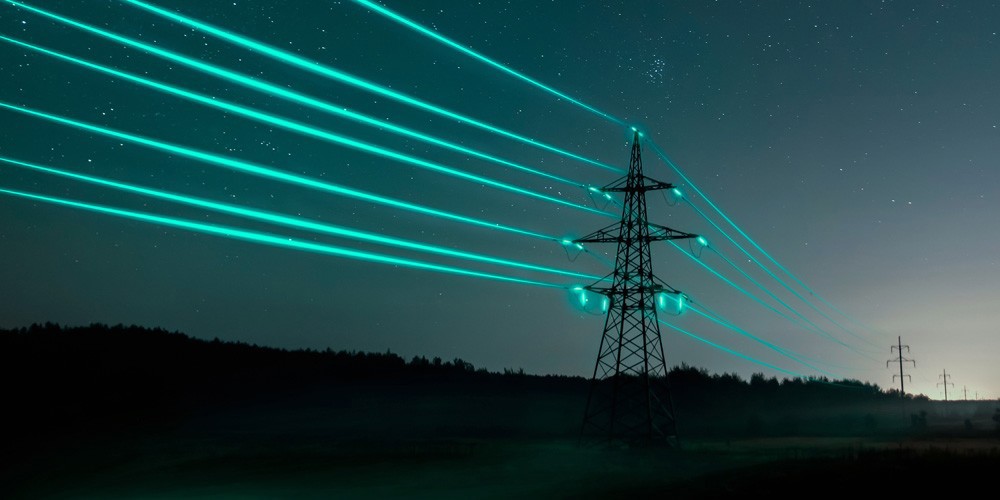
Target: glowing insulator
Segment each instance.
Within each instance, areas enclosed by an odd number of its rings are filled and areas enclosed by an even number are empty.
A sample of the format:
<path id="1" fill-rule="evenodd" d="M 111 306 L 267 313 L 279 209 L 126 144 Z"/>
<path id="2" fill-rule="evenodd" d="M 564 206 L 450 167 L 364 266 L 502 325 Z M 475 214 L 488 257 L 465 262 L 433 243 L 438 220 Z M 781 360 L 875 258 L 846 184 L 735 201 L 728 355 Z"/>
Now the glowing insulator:
<path id="1" fill-rule="evenodd" d="M 576 309 L 589 314 L 600 315 L 607 313 L 610 303 L 608 297 L 580 286 L 575 286 L 570 289 L 571 302 Z"/>
<path id="2" fill-rule="evenodd" d="M 660 292 L 655 295 L 656 306 L 662 311 L 671 315 L 679 315 L 684 311 L 685 305 L 685 299 L 683 294 L 679 292 Z"/>

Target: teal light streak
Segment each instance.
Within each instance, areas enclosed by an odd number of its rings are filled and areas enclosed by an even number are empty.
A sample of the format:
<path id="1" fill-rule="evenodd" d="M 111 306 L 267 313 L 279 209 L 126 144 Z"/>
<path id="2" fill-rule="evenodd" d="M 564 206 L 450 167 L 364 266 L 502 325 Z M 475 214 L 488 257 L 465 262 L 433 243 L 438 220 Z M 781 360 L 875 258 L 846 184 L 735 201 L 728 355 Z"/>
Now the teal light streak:
<path id="1" fill-rule="evenodd" d="M 707 216 L 704 211 L 697 207 L 686 195 L 682 200 L 686 203 L 745 255 L 754 262 L 766 273 L 784 288 L 798 298 L 809 307 L 846 332 L 858 339 L 873 345 L 871 341 L 858 335 L 849 329 L 846 328 L 791 287 L 764 265 L 755 257 L 751 254 L 716 223 Z"/>
<path id="2" fill-rule="evenodd" d="M 116 70 L 9 38 L 0 36 L 0 39 L 80 65 L 137 83 L 180 97 L 299 133 L 371 154 L 380 156 L 428 170 L 538 199 L 588 212 L 613 217 L 613 215 L 596 209 L 539 193 L 489 178 L 476 175 L 351 138 L 315 128 L 307 125 L 199 94 Z"/>
<path id="3" fill-rule="evenodd" d="M 561 239 L 552 236 L 430 208 L 302 176 L 227 157 L 221 156 L 98 126 L 10 104 L 0 101 L 0 107 L 92 132 L 180 155 L 234 170 L 284 182 L 303 186 L 322 191 L 440 218 L 547 240 L 556 241 Z"/>
<path id="4" fill-rule="evenodd" d="M 683 179 L 685 183 L 697 193 L 709 206 L 771 262 L 789 276 L 812 296 L 816 298 L 846 318 L 850 319 L 855 323 L 861 325 L 858 321 L 854 319 L 817 294 L 801 280 L 778 262 L 737 225 L 690 180 L 684 173 L 662 150 L 654 141 L 650 140 L 648 142 L 660 158 Z M 870 341 L 859 336 L 841 325 L 824 314 L 832 322 L 849 333 L 875 346 L 875 344 Z M 756 258 L 751 257 L 760 267 L 765 268 Z M 743 250 L 738 244 L 739 249 Z M 728 239 L 733 240 L 726 235 Z"/>
<path id="5" fill-rule="evenodd" d="M 298 240 L 271 234 L 244 230 L 226 226 L 209 224 L 92 204 L 71 200 L 0 188 L 0 193 L 75 208 L 182 229 L 275 246 L 295 249 L 359 260 L 471 277 L 483 278 L 498 281 L 552 288 L 566 288 L 562 285 L 470 270 L 420 261 L 355 250 Z"/>
<path id="6" fill-rule="evenodd" d="M 506 130 L 490 124 L 426 102 L 347 73 L 301 57 L 274 47 L 211 25 L 138 0 L 119 0 L 173 21 L 199 30 L 226 41 L 263 54 L 277 60 L 324 76 L 366 91 L 464 123 L 527 144 L 573 159 L 616 172 L 622 172 L 617 168 Z M 42 11 L 11 0 L 5 0 L 11 3 L 38 11 L 44 15 L 50 15 Z M 49 16 L 54 18 L 65 19 L 54 15 Z M 80 23 L 70 21 L 74 26 Z"/>
<path id="7" fill-rule="evenodd" d="M 599 116 L 620 125 L 625 125 L 625 122 L 611 115 L 586 104 L 498 62 L 447 38 L 399 14 L 368 0 L 353 0 L 357 3 L 387 18 L 448 46 L 532 85 Z"/>
<path id="8" fill-rule="evenodd" d="M 86 175 L 49 167 L 20 161 L 0 156 L 0 161 L 20 167 L 115 189 L 157 198 L 284 226 L 330 234 L 341 237 L 435 254 L 505 266 L 578 278 L 599 279 L 598 276 L 546 267 L 479 254 L 451 249 L 352 229 L 248 208 L 201 199 Z"/>
<path id="9" fill-rule="evenodd" d="M 679 332 L 688 337 L 703 343 L 731 355 L 759 365 L 764 366 L 783 373 L 799 378 L 809 378 L 803 374 L 797 373 L 760 360 L 713 342 L 692 333 L 662 319 L 658 319 L 658 322 L 670 328 Z"/>
<path id="10" fill-rule="evenodd" d="M 752 340 L 774 351 L 799 363 L 809 368 L 828 375 L 836 377 L 832 374 L 813 365 L 795 353 L 763 339 L 729 322 L 706 312 L 700 310 L 692 305 L 688 305 L 688 309 L 705 318 Z"/>
<path id="11" fill-rule="evenodd" d="M 116 35 L 94 28 L 96 32 L 163 58 L 233 82 L 260 92 L 266 93 L 340 117 L 440 147 L 448 149 L 576 187 L 587 188 L 584 184 L 456 144 L 445 140 L 355 112 L 346 108 L 307 96 L 267 82 L 257 80 L 245 75 L 203 62 L 141 42 Z M 222 105 L 214 99 L 94 63 L 12 38 L 0 36 L 4 40 L 32 50 L 166 92 L 197 101 L 203 104 L 239 113 L 254 119 L 260 119 L 260 113 L 247 114 L 233 108 L 238 106 L 230 104 Z M 308 133 L 294 127 L 297 132 Z M 287 124 L 292 122 L 279 119 Z"/>
<path id="12" fill-rule="evenodd" d="M 864 353 L 858 351 L 853 347 L 843 342 L 821 328 L 813 322 L 793 308 L 747 273 L 720 251 L 712 246 L 708 248 L 731 267 L 741 274 L 742 276 L 784 307 L 797 316 L 803 321 L 810 326 L 812 330 L 823 335 L 823 336 L 840 344 L 860 354 L 864 355 Z"/>
<path id="13" fill-rule="evenodd" d="M 777 309 L 737 284 L 730 280 L 700 259 L 689 253 L 673 241 L 669 240 L 667 242 L 698 265 L 728 285 L 764 307 L 798 326 L 805 326 L 794 318 Z M 842 343 L 834 338 L 833 340 Z"/>

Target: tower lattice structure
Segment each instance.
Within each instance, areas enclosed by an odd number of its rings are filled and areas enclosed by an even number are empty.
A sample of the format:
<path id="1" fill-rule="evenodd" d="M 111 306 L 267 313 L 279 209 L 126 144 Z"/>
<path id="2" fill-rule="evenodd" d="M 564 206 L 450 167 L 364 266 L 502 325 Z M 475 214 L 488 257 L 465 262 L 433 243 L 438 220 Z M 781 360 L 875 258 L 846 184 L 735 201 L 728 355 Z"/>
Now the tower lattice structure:
<path id="1" fill-rule="evenodd" d="M 643 175 L 640 140 L 637 130 L 634 135 L 628 172 L 626 176 L 602 188 L 605 193 L 623 193 L 622 217 L 620 221 L 574 241 L 578 243 L 617 243 L 617 254 L 614 271 L 602 280 L 584 288 L 608 297 L 608 309 L 580 436 L 583 440 L 631 445 L 678 445 L 675 416 L 667 382 L 667 367 L 656 308 L 657 294 L 670 293 L 681 305 L 682 295 L 653 274 L 650 250 L 650 242 L 697 237 L 691 234 L 648 222 L 645 193 L 652 190 L 673 189 L 673 185 L 654 180 Z"/>

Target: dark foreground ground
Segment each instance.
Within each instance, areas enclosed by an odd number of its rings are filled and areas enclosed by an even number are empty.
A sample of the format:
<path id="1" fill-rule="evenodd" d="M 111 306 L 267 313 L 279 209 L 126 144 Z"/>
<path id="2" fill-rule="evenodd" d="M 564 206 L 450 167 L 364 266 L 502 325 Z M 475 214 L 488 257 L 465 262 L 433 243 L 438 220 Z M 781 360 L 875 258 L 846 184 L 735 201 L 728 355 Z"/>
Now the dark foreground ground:
<path id="1" fill-rule="evenodd" d="M 923 496 L 931 492 L 988 492 L 987 499 L 999 493 L 996 476 L 1000 468 L 1000 440 L 941 438 L 888 442 L 862 438 L 772 438 L 730 441 L 692 441 L 682 451 L 587 449 L 565 441 L 458 440 L 379 443 L 330 441 L 289 437 L 231 436 L 166 436 L 90 441 L 22 464 L 6 472 L 6 498 L 588 498 L 620 498 L 626 496 L 657 498 L 756 497 L 765 493 L 773 498 L 798 498 L 817 490 L 826 495 L 906 494 Z"/>
<path id="2" fill-rule="evenodd" d="M 948 493 L 970 498 L 997 497 L 1000 468 L 1000 435 L 995 431 L 998 402 L 934 402 L 919 398 L 906 400 L 866 384 L 793 381 L 711 375 L 685 366 L 670 372 L 683 449 L 613 449 L 578 445 L 576 439 L 589 385 L 586 379 L 483 372 L 461 362 L 417 359 L 406 362 L 390 354 L 291 352 L 192 339 L 161 331 L 97 326 L 67 330 L 50 325 L 26 330 L 0 332 L 0 390 L 4 418 L 0 428 L 0 498 L 618 498 L 626 496 L 659 498 L 772 497 L 851 495 Z"/>

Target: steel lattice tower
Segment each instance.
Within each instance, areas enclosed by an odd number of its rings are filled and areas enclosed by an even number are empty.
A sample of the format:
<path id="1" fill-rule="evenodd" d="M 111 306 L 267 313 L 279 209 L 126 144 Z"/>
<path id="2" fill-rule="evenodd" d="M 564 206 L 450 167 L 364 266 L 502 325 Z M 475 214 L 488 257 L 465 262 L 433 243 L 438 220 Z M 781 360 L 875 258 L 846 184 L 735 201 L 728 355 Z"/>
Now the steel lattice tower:
<path id="1" fill-rule="evenodd" d="M 674 446 L 678 445 L 674 413 L 666 379 L 667 369 L 656 309 L 657 293 L 671 293 L 680 301 L 684 296 L 653 276 L 649 244 L 654 241 L 690 238 L 697 236 L 647 222 L 646 191 L 674 188 L 670 185 L 643 176 L 639 133 L 635 131 L 628 173 L 625 177 L 601 189 L 602 193 L 619 192 L 624 195 L 621 221 L 574 241 L 581 243 L 617 243 L 617 255 L 614 271 L 603 280 L 584 288 L 608 296 L 608 310 L 585 413 L 581 435 L 584 440 L 633 445 L 665 444 Z M 605 286 L 610 278 L 611 287 Z"/>

